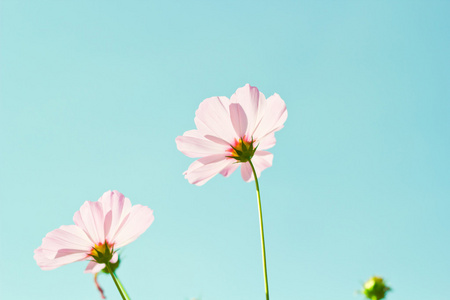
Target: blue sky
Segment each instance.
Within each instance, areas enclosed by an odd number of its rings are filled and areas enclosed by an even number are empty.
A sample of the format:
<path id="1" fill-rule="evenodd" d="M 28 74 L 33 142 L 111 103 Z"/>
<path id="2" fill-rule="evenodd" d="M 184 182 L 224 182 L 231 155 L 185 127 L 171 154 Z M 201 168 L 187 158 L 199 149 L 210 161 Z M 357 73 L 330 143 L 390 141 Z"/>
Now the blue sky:
<path id="1" fill-rule="evenodd" d="M 266 235 L 267 258 L 271 299 L 363 299 L 354 292 L 372 275 L 382 275 L 394 289 L 387 299 L 448 299 L 450 236 L 450 137 L 450 38 L 449 1 L 160 1 L 2 1 L 0 5 L 0 188 L 2 195 L 0 215 L 0 281 L 1 299 L 100 299 L 90 274 L 83 274 L 86 263 L 80 262 L 51 271 L 41 271 L 33 259 L 33 250 L 39 246 L 46 233 L 64 224 L 72 224 L 72 215 L 86 200 L 95 201 L 107 190 L 117 189 L 135 202 L 154 208 L 155 222 L 137 241 L 122 249 L 123 262 L 118 272 L 132 299 L 187 300 L 197 296 L 204 300 L 240 299 L 245 300 L 264 299 L 257 208 L 253 183 L 244 183 L 237 172 L 229 178 L 217 176 L 202 187 L 191 186 L 181 174 L 193 160 L 176 150 L 175 137 L 194 127 L 194 112 L 203 99 L 214 96 L 230 96 L 246 82 L 258 87 L 267 97 L 276 92 L 285 100 L 289 115 L 284 129 L 278 132 L 273 166 L 263 172 L 260 180 Z M 109 299 L 120 299 L 110 277 L 99 277 Z"/>

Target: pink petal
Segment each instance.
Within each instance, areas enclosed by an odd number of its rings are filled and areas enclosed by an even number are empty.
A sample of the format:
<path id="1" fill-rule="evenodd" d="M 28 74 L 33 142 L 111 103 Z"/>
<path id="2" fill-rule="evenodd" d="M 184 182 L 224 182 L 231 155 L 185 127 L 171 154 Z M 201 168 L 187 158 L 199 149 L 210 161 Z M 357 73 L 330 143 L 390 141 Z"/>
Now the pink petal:
<path id="1" fill-rule="evenodd" d="M 230 147 L 222 144 L 219 144 L 210 140 L 206 139 L 203 137 L 199 138 L 197 137 L 189 136 L 192 131 L 187 132 L 182 136 L 177 136 L 176 141 L 178 150 L 184 154 L 189 157 L 202 157 L 211 155 L 216 154 L 223 153 Z"/>
<path id="2" fill-rule="evenodd" d="M 287 118 L 287 113 L 286 106 L 284 102 L 279 95 L 276 93 L 267 99 L 267 107 L 264 114 L 261 119 L 254 132 L 255 139 L 264 139 L 267 135 L 277 131 L 284 127 L 283 125 Z"/>
<path id="3" fill-rule="evenodd" d="M 273 132 L 265 136 L 261 141 L 257 141 L 258 148 L 256 149 L 261 150 L 265 150 L 273 147 L 276 143 L 275 133 Z"/>
<path id="4" fill-rule="evenodd" d="M 190 184 L 195 184 L 201 186 L 229 165 L 233 163 L 233 159 L 227 159 L 223 153 L 218 155 L 213 155 L 206 157 L 201 158 L 195 161 L 189 166 L 188 170 L 184 172 L 186 180 L 187 178 Z"/>
<path id="5" fill-rule="evenodd" d="M 226 141 L 219 137 L 207 134 L 205 136 L 201 131 L 197 130 L 189 130 L 184 133 L 183 136 L 187 136 L 195 138 L 204 139 L 206 139 L 215 143 L 229 147 L 230 143 Z"/>
<path id="6" fill-rule="evenodd" d="M 236 133 L 238 138 L 243 138 L 246 133 L 248 125 L 248 122 L 246 114 L 241 105 L 237 103 L 232 103 L 230 106 L 230 114 L 231 122 Z"/>
<path id="7" fill-rule="evenodd" d="M 83 253 L 75 253 L 71 255 L 58 257 L 59 258 L 48 258 L 48 252 L 40 247 L 33 252 L 35 253 L 34 257 L 39 267 L 43 270 L 51 270 L 59 267 L 73 262 L 85 260 L 87 257 L 87 255 Z"/>
<path id="8" fill-rule="evenodd" d="M 92 243 L 83 230 L 78 227 L 74 225 L 64 225 L 50 232 L 43 238 L 42 243 L 42 248 L 51 251 L 56 252 L 62 249 L 71 249 L 80 252 L 89 252 L 93 245 Z"/>
<path id="9" fill-rule="evenodd" d="M 111 242 L 115 244 L 116 249 L 124 246 L 132 242 L 138 238 L 142 233 L 144 233 L 154 220 L 153 211 L 149 208 L 145 206 L 139 205 L 134 205 L 131 209 L 129 215 L 124 219 L 122 224 L 119 227 L 116 234 L 113 238 Z"/>
<path id="10" fill-rule="evenodd" d="M 245 133 L 247 137 L 251 138 L 255 129 L 257 124 L 259 123 L 261 112 L 265 111 L 266 101 L 265 96 L 255 87 L 246 84 L 244 87 L 240 88 L 232 95 L 230 99 L 232 103 L 237 103 L 241 105 L 246 115 L 248 123 L 247 129 Z"/>
<path id="11" fill-rule="evenodd" d="M 113 256 L 110 261 L 110 263 L 114 264 L 115 263 L 117 262 L 119 257 L 117 252 L 114 252 Z"/>
<path id="12" fill-rule="evenodd" d="M 262 171 L 267 168 L 271 166 L 272 166 L 273 156 L 274 155 L 269 152 L 265 151 L 256 151 L 252 159 L 251 160 L 253 164 L 258 178 L 260 177 Z M 248 182 L 254 180 L 253 172 L 249 163 L 246 163 L 241 165 L 241 174 L 243 179 Z"/>
<path id="13" fill-rule="evenodd" d="M 106 240 L 111 243 L 113 238 L 116 234 L 119 227 L 128 216 L 132 208 L 131 201 L 118 191 L 114 190 L 115 191 L 109 191 L 103 194 L 103 196 L 97 201 L 101 202 L 104 210 L 105 218 L 105 230 Z"/>
<path id="14" fill-rule="evenodd" d="M 44 253 L 44 250 L 40 247 L 38 247 L 38 248 L 34 250 L 34 258 L 38 266 L 43 270 L 50 270 L 59 267 L 59 265 L 57 265 L 55 266 L 53 259 L 49 259 Z"/>
<path id="15" fill-rule="evenodd" d="M 247 162 L 245 163 L 241 163 L 241 175 L 244 180 L 244 181 L 249 182 L 253 177 L 252 173 L 252 169 L 249 163 Z"/>
<path id="16" fill-rule="evenodd" d="M 255 168 L 256 173 L 258 178 L 259 178 L 262 172 L 262 171 L 271 166 L 272 166 L 273 158 L 273 154 L 269 152 L 265 151 L 256 151 L 252 159 L 252 162 Z"/>
<path id="17" fill-rule="evenodd" d="M 223 145 L 229 147 L 230 145 L 231 144 L 227 142 L 221 138 L 214 136 L 210 135 L 206 135 L 203 137 L 217 144 Z"/>
<path id="18" fill-rule="evenodd" d="M 234 142 L 235 134 L 230 119 L 230 114 L 229 110 L 230 100 L 226 97 L 213 97 L 204 100 L 199 106 L 198 110 L 196 112 L 196 116 L 194 120 L 198 130 L 205 136 L 208 135 L 214 136 L 225 140 L 228 144 L 232 144 Z"/>
<path id="19" fill-rule="evenodd" d="M 100 264 L 94 261 L 90 261 L 87 266 L 85 270 L 84 269 L 84 273 L 93 273 L 93 274 L 97 273 L 101 271 L 105 268 L 106 265 L 104 264 Z"/>
<path id="20" fill-rule="evenodd" d="M 34 257 L 38 265 L 44 270 L 53 269 L 66 264 L 86 259 L 93 245 L 82 229 L 74 225 L 70 225 L 68 226 L 62 226 L 58 229 L 51 231 L 43 238 L 41 246 L 35 250 L 35 255 Z"/>
<path id="21" fill-rule="evenodd" d="M 94 202 L 86 201 L 81 207 L 79 211 L 74 214 L 73 220 L 75 224 L 85 231 L 85 232 L 90 238 L 94 244 L 104 243 L 105 239 L 104 220 L 104 216 L 102 204 L 99 202 Z"/>
<path id="22" fill-rule="evenodd" d="M 223 170 L 219 173 L 225 177 L 227 177 L 231 175 L 239 166 L 239 163 L 234 163 L 236 162 L 232 163 L 223 169 Z"/>

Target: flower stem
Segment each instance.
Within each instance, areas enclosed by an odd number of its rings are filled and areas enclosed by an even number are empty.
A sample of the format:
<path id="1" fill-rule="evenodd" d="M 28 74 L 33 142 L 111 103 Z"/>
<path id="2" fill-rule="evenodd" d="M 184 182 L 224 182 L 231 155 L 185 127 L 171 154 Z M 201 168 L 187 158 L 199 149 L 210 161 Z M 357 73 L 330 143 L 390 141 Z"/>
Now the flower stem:
<path id="1" fill-rule="evenodd" d="M 127 299 L 131 299 L 130 298 L 122 284 L 120 280 L 117 278 L 117 280 L 123 292 L 127 298 Z"/>
<path id="2" fill-rule="evenodd" d="M 116 285 L 116 286 L 119 291 L 120 295 L 121 295 L 123 300 L 130 300 L 130 299 L 122 285 L 117 277 L 114 273 L 111 267 L 109 262 L 105 264 L 107 265 L 106 266 L 113 279 L 113 280 Z"/>
<path id="3" fill-rule="evenodd" d="M 269 300 L 269 291 L 268 287 L 267 268 L 266 263 L 265 244 L 264 237 L 263 222 L 262 213 L 261 202 L 259 186 L 257 175 L 254 167 L 250 159 L 249 161 L 248 161 L 252 169 L 255 181 L 256 187 L 259 214 L 260 228 L 261 243 L 262 251 L 263 268 L 264 272 L 264 278 L 265 288 L 266 300 Z"/>

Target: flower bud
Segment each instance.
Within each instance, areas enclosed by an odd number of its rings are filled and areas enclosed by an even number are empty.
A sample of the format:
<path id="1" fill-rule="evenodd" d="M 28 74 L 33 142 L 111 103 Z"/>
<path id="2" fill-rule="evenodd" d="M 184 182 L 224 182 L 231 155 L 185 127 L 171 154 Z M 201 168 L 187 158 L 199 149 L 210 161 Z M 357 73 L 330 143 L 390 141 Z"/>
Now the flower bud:
<path id="1" fill-rule="evenodd" d="M 379 300 L 385 298 L 387 292 L 391 290 L 391 288 L 387 286 L 383 279 L 383 278 L 375 276 L 374 276 L 364 283 L 362 292 L 368 299 L 375 300 Z"/>

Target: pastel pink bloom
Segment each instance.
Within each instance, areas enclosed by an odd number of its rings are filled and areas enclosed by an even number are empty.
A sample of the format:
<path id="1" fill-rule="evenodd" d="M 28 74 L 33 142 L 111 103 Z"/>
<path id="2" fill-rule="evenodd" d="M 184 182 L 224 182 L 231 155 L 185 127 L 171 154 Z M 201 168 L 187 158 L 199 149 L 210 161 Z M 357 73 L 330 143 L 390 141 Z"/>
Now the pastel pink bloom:
<path id="1" fill-rule="evenodd" d="M 154 219 L 153 212 L 150 208 L 140 205 L 132 206 L 130 200 L 118 191 L 108 191 L 96 202 L 86 201 L 74 215 L 73 220 L 76 225 L 65 225 L 48 233 L 42 240 L 42 245 L 35 250 L 34 258 L 41 269 L 50 270 L 73 262 L 86 260 L 90 261 L 84 272 L 97 273 L 105 267 L 105 263 L 100 263 L 96 261 L 105 262 L 97 257 L 104 257 L 103 254 L 107 254 L 107 260 L 114 264 L 118 258 L 116 250 L 134 241 L 151 225 Z"/>
<path id="2" fill-rule="evenodd" d="M 186 156 L 199 159 L 193 162 L 184 173 L 185 177 L 191 184 L 202 185 L 219 173 L 226 177 L 230 176 L 241 164 L 241 175 L 246 182 L 254 180 L 252 170 L 247 160 L 251 159 L 258 177 L 262 171 L 272 165 L 273 156 L 270 152 L 264 151 L 274 146 L 276 142 L 274 133 L 283 128 L 287 117 L 286 105 L 279 95 L 275 94 L 267 99 L 257 88 L 247 84 L 243 87 L 238 89 L 229 99 L 222 96 L 205 99 L 199 106 L 194 119 L 197 129 L 188 131 L 176 138 L 177 148 Z M 246 151 L 250 148 L 254 151 Z"/>

